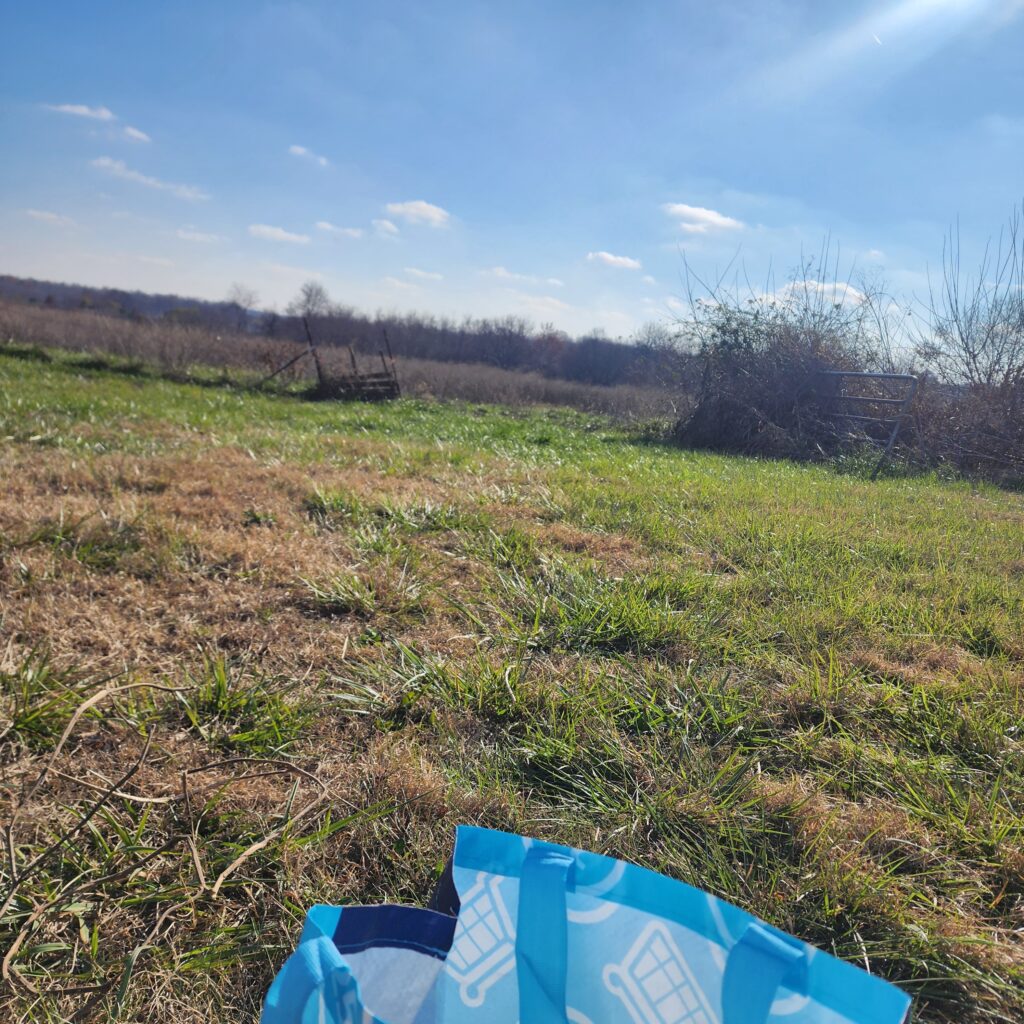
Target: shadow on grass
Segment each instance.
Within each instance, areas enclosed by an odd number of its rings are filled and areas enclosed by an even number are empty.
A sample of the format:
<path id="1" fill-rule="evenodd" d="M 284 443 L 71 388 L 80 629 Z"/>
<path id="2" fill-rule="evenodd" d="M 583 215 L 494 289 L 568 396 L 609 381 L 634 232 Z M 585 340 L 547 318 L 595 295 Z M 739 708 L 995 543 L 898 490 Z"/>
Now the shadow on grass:
<path id="1" fill-rule="evenodd" d="M 791 456 L 756 454 L 704 447 L 687 447 L 672 439 L 672 426 L 662 421 L 643 424 L 627 433 L 627 442 L 638 447 L 662 451 L 708 454 L 775 464 L 814 465 L 821 467 L 840 477 L 867 482 L 891 480 L 916 480 L 986 485 L 1009 493 L 1024 493 L 1024 469 L 1012 470 L 1002 477 L 992 476 L 986 477 L 966 474 L 947 464 L 931 464 L 913 461 L 913 453 L 900 451 L 882 463 L 874 481 L 872 475 L 882 455 L 881 447 L 859 447 L 829 455 L 819 454 L 801 458 Z"/>

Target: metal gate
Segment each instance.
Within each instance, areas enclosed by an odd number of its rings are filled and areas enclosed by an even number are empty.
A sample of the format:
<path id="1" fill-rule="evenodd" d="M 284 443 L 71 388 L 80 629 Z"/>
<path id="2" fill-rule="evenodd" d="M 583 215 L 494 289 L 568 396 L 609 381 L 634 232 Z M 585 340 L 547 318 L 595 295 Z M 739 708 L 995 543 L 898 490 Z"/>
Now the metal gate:
<path id="1" fill-rule="evenodd" d="M 828 417 L 850 425 L 846 430 L 849 436 L 878 443 L 885 442 L 883 451 L 871 474 L 871 480 L 875 479 L 892 452 L 917 390 L 918 377 L 908 374 L 856 372 L 852 371 L 821 371 L 818 397 Z M 878 427 L 880 436 L 872 436 L 868 429 L 872 425 Z M 858 434 L 855 424 L 861 424 Z"/>

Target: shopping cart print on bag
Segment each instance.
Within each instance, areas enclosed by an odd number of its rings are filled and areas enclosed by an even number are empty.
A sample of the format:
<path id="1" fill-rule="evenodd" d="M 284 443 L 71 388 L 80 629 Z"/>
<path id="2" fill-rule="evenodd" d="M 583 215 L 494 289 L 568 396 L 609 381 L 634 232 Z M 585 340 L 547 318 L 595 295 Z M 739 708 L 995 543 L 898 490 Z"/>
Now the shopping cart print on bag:
<path id="1" fill-rule="evenodd" d="M 636 1024 L 719 1024 L 685 959 L 668 930 L 661 924 L 653 922 L 644 929 L 621 963 L 606 966 L 602 975 L 606 988 L 621 999 Z"/>
<path id="2" fill-rule="evenodd" d="M 461 1000 L 468 1006 L 476 1007 L 482 1005 L 488 989 L 515 968 L 516 961 L 514 924 L 501 895 L 499 878 L 481 873 L 476 883 L 465 895 L 459 916 L 459 924 L 446 965 L 447 973 L 458 983 Z"/>

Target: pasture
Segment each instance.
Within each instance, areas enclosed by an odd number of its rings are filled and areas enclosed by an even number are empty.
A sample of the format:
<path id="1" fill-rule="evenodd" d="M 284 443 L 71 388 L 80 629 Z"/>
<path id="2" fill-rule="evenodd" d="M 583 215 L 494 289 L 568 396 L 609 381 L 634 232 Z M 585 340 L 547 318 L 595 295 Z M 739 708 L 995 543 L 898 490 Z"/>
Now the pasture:
<path id="1" fill-rule="evenodd" d="M 266 985 L 294 942 L 311 902 L 424 902 L 460 821 L 514 830 L 621 856 L 704 888 L 906 987 L 920 1022 L 1024 1020 L 1024 499 L 1017 493 L 926 476 L 866 480 L 867 468 L 799 465 L 681 451 L 591 414 L 410 401 L 378 406 L 319 404 L 115 372 L 84 357 L 10 345 L 0 349 L 0 937 L 4 1020 L 254 1021 Z"/>

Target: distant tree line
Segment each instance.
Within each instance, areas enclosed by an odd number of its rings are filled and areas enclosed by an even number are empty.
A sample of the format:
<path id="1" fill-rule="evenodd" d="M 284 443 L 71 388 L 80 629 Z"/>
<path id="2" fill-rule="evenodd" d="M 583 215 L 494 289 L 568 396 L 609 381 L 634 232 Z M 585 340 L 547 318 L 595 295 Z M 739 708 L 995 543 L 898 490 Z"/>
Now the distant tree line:
<path id="1" fill-rule="evenodd" d="M 458 319 L 414 313 L 378 313 L 369 315 L 333 300 L 319 282 L 307 282 L 283 313 L 258 310 L 256 294 L 242 285 L 234 285 L 224 301 L 216 302 L 108 288 L 93 288 L 5 276 L 0 278 L 0 298 L 66 309 L 85 309 L 111 316 L 257 335 L 270 339 L 304 341 L 303 315 L 308 318 L 318 344 L 350 346 L 358 353 L 375 353 L 389 346 L 395 355 L 448 363 L 471 363 L 515 371 L 531 372 L 549 378 L 606 386 L 625 384 L 660 386 L 671 368 L 673 376 L 678 373 L 678 353 L 669 356 L 672 332 L 667 326 L 649 324 L 630 339 L 611 339 L 598 330 L 575 338 L 549 324 L 537 326 L 521 316 Z"/>
<path id="2" fill-rule="evenodd" d="M 673 325 L 648 325 L 628 339 L 610 339 L 598 331 L 574 338 L 548 324 L 537 327 L 520 316 L 456 319 L 418 314 L 364 313 L 334 301 L 318 281 L 307 282 L 283 312 L 259 310 L 255 293 L 235 284 L 224 301 L 216 302 L 0 277 L 0 297 L 42 307 L 91 311 L 140 324 L 137 334 L 157 329 L 205 335 L 226 365 L 245 348 L 259 344 L 268 363 L 305 340 L 304 317 L 319 344 L 372 355 L 389 348 L 398 358 L 432 365 L 431 380 L 441 380 L 437 368 L 448 363 L 452 374 L 466 374 L 467 364 L 481 380 L 516 374 L 605 389 L 627 384 L 639 395 L 658 389 L 682 413 L 673 434 L 680 444 L 746 453 L 807 458 L 829 457 L 886 438 L 886 423 L 862 424 L 842 403 L 836 371 L 912 374 L 920 384 L 899 438 L 905 455 L 920 464 L 952 466 L 972 474 L 1024 481 L 1024 208 L 1014 212 L 973 268 L 965 264 L 955 228 L 944 241 L 941 266 L 925 295 L 909 301 L 890 296 L 881 281 L 844 278 L 826 240 L 819 255 L 802 261 L 781 286 L 701 281 L 687 269 L 689 304 Z M 882 420 L 900 402 L 878 382 L 869 419 Z"/>

